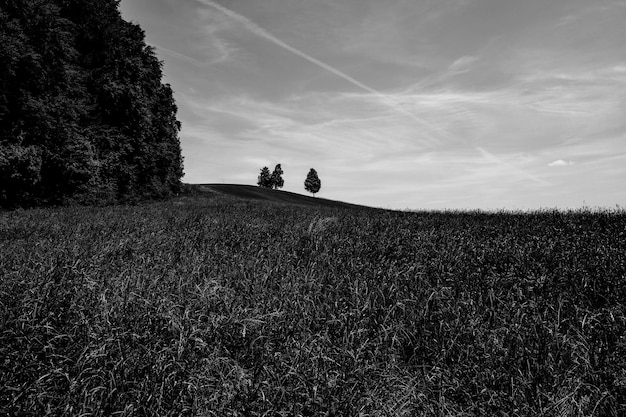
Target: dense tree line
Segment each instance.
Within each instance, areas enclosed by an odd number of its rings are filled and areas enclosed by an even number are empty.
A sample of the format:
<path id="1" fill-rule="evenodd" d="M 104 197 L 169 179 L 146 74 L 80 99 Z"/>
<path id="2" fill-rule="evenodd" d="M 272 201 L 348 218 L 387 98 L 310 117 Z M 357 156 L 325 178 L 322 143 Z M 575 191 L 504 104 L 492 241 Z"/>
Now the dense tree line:
<path id="1" fill-rule="evenodd" d="M 119 10 L 119 0 L 0 0 L 0 206 L 49 204 L 114 202 L 166 196 L 178 191 L 183 172 L 179 137 L 180 124 L 176 118 L 177 110 L 170 85 L 162 83 L 162 64 L 156 57 L 152 48 L 146 45 L 144 32 L 138 25 L 123 20 Z"/>

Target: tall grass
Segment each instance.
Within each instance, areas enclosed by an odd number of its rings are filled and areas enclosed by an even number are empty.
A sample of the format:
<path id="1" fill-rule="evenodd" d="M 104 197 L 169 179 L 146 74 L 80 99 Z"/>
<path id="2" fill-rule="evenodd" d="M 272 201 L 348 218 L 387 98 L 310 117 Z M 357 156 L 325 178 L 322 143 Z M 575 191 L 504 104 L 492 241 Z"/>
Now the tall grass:
<path id="1" fill-rule="evenodd" d="M 622 211 L 539 212 L 526 214 L 465 212 L 448 213 L 339 210 L 200 197 L 133 207 L 67 208 L 0 213 L 0 415 L 39 415 L 366 416 L 468 416 L 473 415 L 626 416 L 626 214 Z"/>

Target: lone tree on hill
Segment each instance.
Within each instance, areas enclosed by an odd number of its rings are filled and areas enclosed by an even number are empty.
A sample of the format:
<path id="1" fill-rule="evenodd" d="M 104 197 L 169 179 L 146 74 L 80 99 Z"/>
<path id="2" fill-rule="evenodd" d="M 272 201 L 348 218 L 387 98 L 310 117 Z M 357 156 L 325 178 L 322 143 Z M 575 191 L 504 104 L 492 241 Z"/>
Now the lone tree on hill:
<path id="1" fill-rule="evenodd" d="M 272 181 L 270 172 L 268 167 L 263 167 L 258 177 L 258 181 L 257 183 L 260 187 L 267 188 L 272 188 Z"/>
<path id="2" fill-rule="evenodd" d="M 284 181 L 282 177 L 283 171 L 281 167 L 281 164 L 277 164 L 272 174 L 271 175 L 271 187 L 274 189 L 282 188 L 284 184 Z"/>
<path id="3" fill-rule="evenodd" d="M 304 183 L 305 190 L 311 192 L 314 196 L 320 190 L 321 186 L 321 181 L 318 176 L 316 169 L 311 168 Z"/>

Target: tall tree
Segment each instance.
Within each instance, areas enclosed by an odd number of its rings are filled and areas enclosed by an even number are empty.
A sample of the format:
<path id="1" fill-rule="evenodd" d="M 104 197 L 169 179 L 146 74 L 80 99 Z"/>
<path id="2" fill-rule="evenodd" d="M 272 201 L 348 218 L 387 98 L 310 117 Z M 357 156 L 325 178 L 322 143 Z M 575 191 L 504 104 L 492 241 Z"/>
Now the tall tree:
<path id="1" fill-rule="evenodd" d="M 281 167 L 281 164 L 277 164 L 272 174 L 271 175 L 271 184 L 273 189 L 275 189 L 282 188 L 284 184 L 284 181 L 282 177 L 283 171 Z"/>
<path id="2" fill-rule="evenodd" d="M 321 186 L 321 181 L 318 176 L 316 169 L 311 168 L 304 183 L 305 190 L 311 192 L 314 196 L 320 190 Z"/>
<path id="3" fill-rule="evenodd" d="M 272 188 L 271 175 L 268 167 L 263 167 L 261 170 L 260 174 L 259 174 L 257 183 L 260 187 L 267 188 Z"/>
<path id="4" fill-rule="evenodd" d="M 144 32 L 138 25 L 124 21 L 119 11 L 119 0 L 0 0 L 0 206 L 51 204 L 74 202 L 114 202 L 169 195 L 178 191 L 183 173 L 179 137 L 180 124 L 176 119 L 177 110 L 170 85 L 162 84 L 162 65 L 145 42 Z"/>

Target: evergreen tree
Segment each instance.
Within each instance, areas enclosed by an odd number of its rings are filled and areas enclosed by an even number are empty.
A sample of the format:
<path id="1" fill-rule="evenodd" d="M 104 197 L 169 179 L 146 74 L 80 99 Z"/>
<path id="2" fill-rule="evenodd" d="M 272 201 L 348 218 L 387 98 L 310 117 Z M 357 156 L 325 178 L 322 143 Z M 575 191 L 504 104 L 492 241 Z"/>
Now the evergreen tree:
<path id="1" fill-rule="evenodd" d="M 284 181 L 282 177 L 283 171 L 281 167 L 281 164 L 277 164 L 274 170 L 271 175 L 271 187 L 274 189 L 282 188 L 284 184 Z"/>
<path id="2" fill-rule="evenodd" d="M 268 167 L 263 167 L 258 177 L 258 181 L 257 182 L 258 186 L 265 188 L 272 188 L 272 186 L 271 175 Z"/>
<path id="3" fill-rule="evenodd" d="M 144 32 L 138 25 L 124 21 L 119 11 L 119 0 L 0 0 L 0 206 L 51 204 L 75 202 L 112 202 L 164 196 L 178 192 L 183 171 L 179 137 L 180 124 L 176 119 L 177 110 L 170 85 L 162 84 L 162 65 L 145 42 Z"/>
<path id="4" fill-rule="evenodd" d="M 320 190 L 321 186 L 321 181 L 318 176 L 316 169 L 311 168 L 304 183 L 305 190 L 311 192 L 314 196 Z"/>

